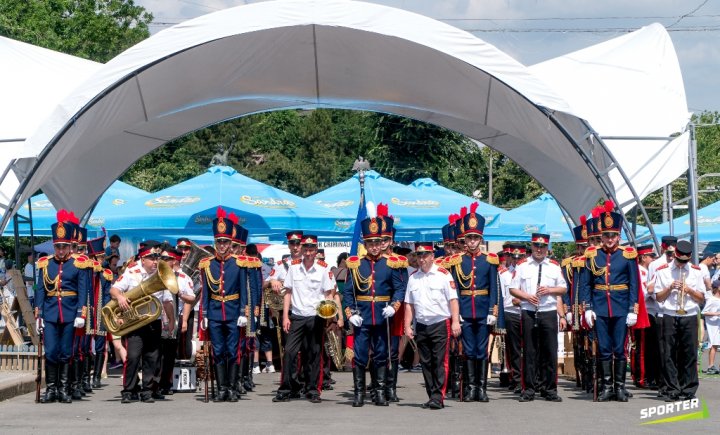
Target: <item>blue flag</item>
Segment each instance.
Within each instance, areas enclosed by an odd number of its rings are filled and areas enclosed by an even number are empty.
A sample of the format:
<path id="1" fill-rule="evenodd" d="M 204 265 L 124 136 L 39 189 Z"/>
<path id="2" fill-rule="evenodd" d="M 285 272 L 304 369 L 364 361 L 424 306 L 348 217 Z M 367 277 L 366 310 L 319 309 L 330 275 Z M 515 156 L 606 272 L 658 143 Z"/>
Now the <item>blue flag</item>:
<path id="1" fill-rule="evenodd" d="M 362 233 L 361 227 L 362 227 L 361 223 L 367 216 L 367 212 L 366 205 L 364 197 L 364 189 L 361 189 L 360 198 L 360 202 L 355 223 L 353 235 L 350 252 L 351 256 L 357 255 L 358 249 L 358 245 L 361 239 Z"/>

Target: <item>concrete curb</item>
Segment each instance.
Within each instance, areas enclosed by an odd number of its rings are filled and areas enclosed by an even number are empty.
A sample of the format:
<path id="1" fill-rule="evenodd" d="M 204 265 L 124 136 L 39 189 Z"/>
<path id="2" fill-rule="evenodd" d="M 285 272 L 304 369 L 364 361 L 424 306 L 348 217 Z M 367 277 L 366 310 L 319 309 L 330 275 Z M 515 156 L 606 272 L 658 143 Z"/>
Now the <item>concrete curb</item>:
<path id="1" fill-rule="evenodd" d="M 36 385 L 36 373 L 30 372 L 17 372 L 11 373 L 7 372 L 0 375 L 0 401 L 4 401 L 19 395 L 26 394 L 35 391 Z"/>

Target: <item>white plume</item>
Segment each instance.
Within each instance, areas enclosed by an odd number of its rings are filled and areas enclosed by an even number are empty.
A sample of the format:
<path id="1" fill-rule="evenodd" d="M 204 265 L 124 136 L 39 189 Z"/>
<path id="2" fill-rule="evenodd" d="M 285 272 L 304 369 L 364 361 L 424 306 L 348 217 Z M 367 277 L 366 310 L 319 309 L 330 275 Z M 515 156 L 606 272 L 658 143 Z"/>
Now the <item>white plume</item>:
<path id="1" fill-rule="evenodd" d="M 367 201 L 366 203 L 366 207 L 367 215 L 369 218 L 376 218 L 377 216 L 377 212 L 375 204 L 371 201 Z"/>

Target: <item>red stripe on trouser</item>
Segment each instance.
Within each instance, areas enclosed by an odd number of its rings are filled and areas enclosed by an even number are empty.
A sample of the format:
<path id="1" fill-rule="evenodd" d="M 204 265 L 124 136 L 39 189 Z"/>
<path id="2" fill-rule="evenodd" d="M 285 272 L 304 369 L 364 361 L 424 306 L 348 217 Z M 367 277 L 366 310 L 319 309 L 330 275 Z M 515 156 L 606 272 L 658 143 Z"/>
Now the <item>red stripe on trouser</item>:
<path id="1" fill-rule="evenodd" d="M 319 352 L 320 353 L 319 372 L 318 380 L 317 389 L 320 394 L 322 393 L 322 386 L 324 378 L 324 347 L 325 335 L 323 332 L 321 340 L 321 344 Z"/>
<path id="2" fill-rule="evenodd" d="M 450 320 L 446 318 L 445 324 L 446 322 L 446 330 L 447 334 L 445 355 L 443 361 L 444 375 L 444 379 L 443 384 L 441 388 L 441 392 L 442 396 L 441 399 L 443 402 L 446 394 L 447 385 L 448 381 L 449 365 L 449 342 L 451 335 Z"/>
<path id="3" fill-rule="evenodd" d="M 241 364 L 241 359 L 243 354 L 242 345 L 242 332 L 241 335 L 238 341 L 238 343 L 236 351 L 236 364 Z"/>
<path id="4" fill-rule="evenodd" d="M 346 348 L 349 349 L 353 350 L 353 354 L 354 352 L 354 335 L 350 334 L 349 333 L 346 337 Z M 354 357 L 351 361 L 351 364 L 354 369 Z"/>

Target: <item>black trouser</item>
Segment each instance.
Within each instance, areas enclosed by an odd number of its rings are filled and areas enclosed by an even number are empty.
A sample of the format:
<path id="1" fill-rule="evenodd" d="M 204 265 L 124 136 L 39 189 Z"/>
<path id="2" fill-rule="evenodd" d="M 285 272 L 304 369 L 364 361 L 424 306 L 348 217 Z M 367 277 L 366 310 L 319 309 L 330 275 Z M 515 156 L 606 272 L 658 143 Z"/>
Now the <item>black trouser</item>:
<path id="1" fill-rule="evenodd" d="M 520 322 L 521 318 L 520 314 L 505 312 L 506 329 L 507 333 L 506 335 L 507 357 L 511 374 L 511 382 L 519 385 L 521 381 L 521 333 Z"/>
<path id="2" fill-rule="evenodd" d="M 676 317 L 665 314 L 662 319 L 664 339 L 664 356 L 665 360 L 664 377 L 667 393 L 670 397 L 687 396 L 694 396 L 699 385 L 697 369 L 697 316 Z"/>
<path id="3" fill-rule="evenodd" d="M 421 362 L 426 391 L 429 398 L 442 402 L 445 396 L 447 384 L 448 360 L 448 342 L 450 335 L 450 322 L 449 319 L 430 325 L 424 325 L 418 322 L 416 327 L 417 333 L 415 338 Z"/>
<path id="4" fill-rule="evenodd" d="M 173 385 L 173 374 L 177 348 L 177 339 L 167 339 L 163 338 L 161 341 L 161 359 L 159 379 L 159 385 L 161 389 L 171 389 Z"/>
<path id="5" fill-rule="evenodd" d="M 650 327 L 641 330 L 645 331 L 644 340 L 644 354 L 643 358 L 645 370 L 645 378 L 650 382 L 654 381 L 660 386 L 662 374 L 660 368 L 662 364 L 661 358 L 660 341 L 658 334 L 659 327 L 656 325 L 663 319 L 650 314 L 649 317 Z"/>
<path id="6" fill-rule="evenodd" d="M 181 313 L 179 319 L 177 344 L 178 348 L 177 353 L 177 359 L 190 359 L 192 355 L 192 346 L 195 311 L 191 310 L 187 320 L 187 330 L 185 334 L 180 331 L 183 319 Z"/>
<path id="7" fill-rule="evenodd" d="M 558 345 L 557 341 L 558 327 L 557 312 L 555 310 L 542 312 L 522 310 L 522 332 L 524 348 L 523 375 L 524 390 L 528 395 L 532 395 L 537 391 L 542 391 L 548 394 L 557 394 L 557 381 L 556 377 Z M 534 327 L 536 315 L 538 326 Z"/>
<path id="8" fill-rule="evenodd" d="M 277 394 L 290 393 L 298 393 L 302 387 L 298 378 L 298 373 L 304 370 L 303 364 L 307 366 L 306 390 L 308 394 L 319 394 L 321 389 L 321 382 L 322 342 L 324 330 L 325 320 L 317 316 L 304 317 L 292 314 L 290 316 L 291 325 L 286 341 L 282 371 L 282 380 Z M 298 355 L 301 351 L 303 355 L 302 364 L 298 364 Z"/>
<path id="9" fill-rule="evenodd" d="M 157 389 L 159 379 L 156 376 L 159 359 L 162 324 L 161 320 L 157 320 L 153 322 L 127 334 L 123 337 L 124 345 L 127 351 L 127 356 L 124 367 L 123 373 L 124 377 L 122 393 L 134 393 L 140 391 L 138 384 L 138 372 L 142 362 L 142 392 L 148 394 Z"/>

